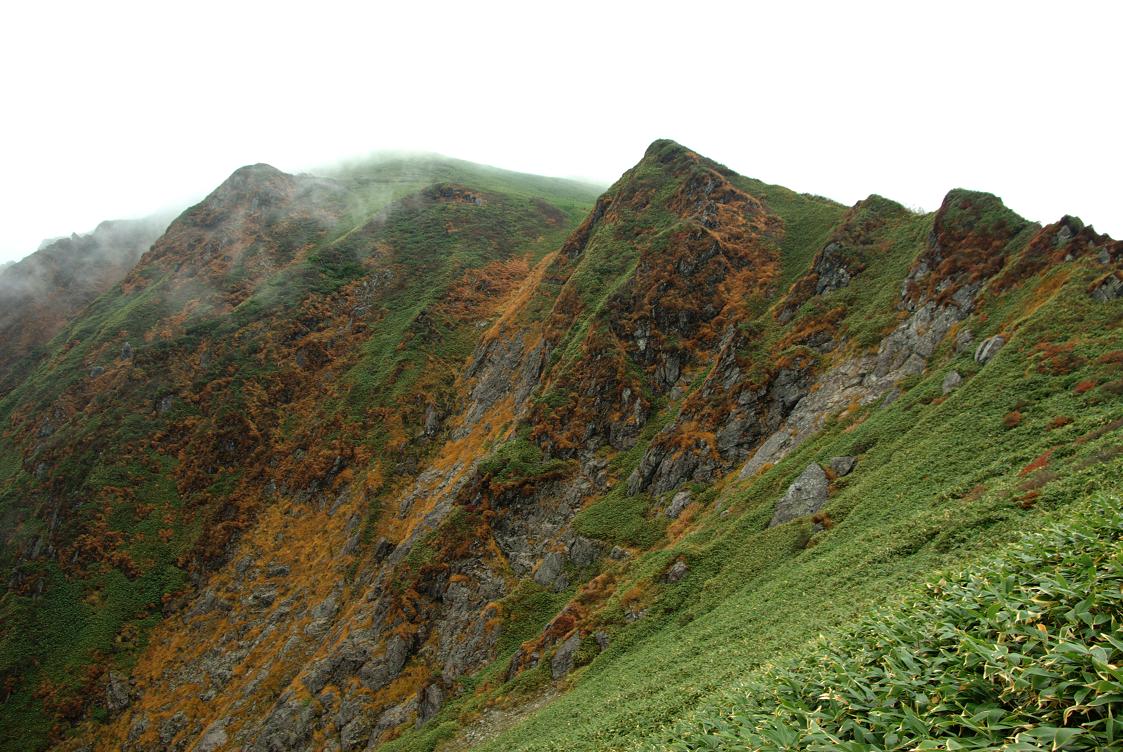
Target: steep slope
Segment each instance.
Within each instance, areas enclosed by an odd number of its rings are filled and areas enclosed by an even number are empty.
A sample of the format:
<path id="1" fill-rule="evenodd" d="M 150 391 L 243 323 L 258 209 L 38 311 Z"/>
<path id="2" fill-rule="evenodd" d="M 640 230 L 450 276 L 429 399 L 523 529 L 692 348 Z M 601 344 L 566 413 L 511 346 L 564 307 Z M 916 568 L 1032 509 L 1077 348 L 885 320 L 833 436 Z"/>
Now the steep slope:
<path id="1" fill-rule="evenodd" d="M 53 730 L 60 749 L 551 749 L 629 749 L 766 662 L 814 648 L 813 637 L 838 629 L 942 566 L 968 561 L 1036 523 L 1038 516 L 1095 490 L 1119 491 L 1122 246 L 1070 217 L 1046 228 L 1020 219 L 989 194 L 954 190 L 935 214 L 919 215 L 876 195 L 849 207 L 745 178 L 670 141 L 659 141 L 595 203 L 577 186 L 452 164 L 389 162 L 320 179 L 248 167 L 174 224 L 112 299 L 99 301 L 47 363 L 2 403 L 13 448 L 0 462 L 13 577 L 4 624 L 23 623 L 38 643 L 5 635 L 3 666 L 13 688 L 4 712 L 31 728 L 36 701 L 74 725 Z M 80 608 L 78 640 L 51 619 Z"/>
<path id="2" fill-rule="evenodd" d="M 4 344 L 0 357 L 0 395 L 4 394 L 21 379 L 44 352 L 47 342 L 99 295 L 123 279 L 140 257 L 163 232 L 172 217 L 156 216 L 139 220 L 104 221 L 92 233 L 52 241 L 18 262 L 0 267 L 0 339 Z"/>
<path id="3" fill-rule="evenodd" d="M 5 748 L 26 749 L 65 734 L 70 720 L 116 707 L 102 689 L 130 666 L 154 625 L 181 602 L 183 592 L 229 561 L 234 543 L 280 496 L 317 510 L 335 509 L 342 489 L 354 487 L 361 500 L 410 470 L 430 449 L 426 431 L 438 424 L 445 391 L 502 294 L 520 281 L 534 262 L 564 237 L 591 203 L 592 190 L 583 185 L 449 163 L 442 174 L 465 177 L 465 183 L 426 183 L 427 168 L 402 180 L 399 169 L 380 181 L 380 162 L 337 179 L 287 175 L 263 164 L 240 169 L 205 200 L 178 218 L 130 273 L 57 338 L 52 352 L 0 404 L 5 440 L 0 447 L 0 507 L 5 535 L 2 564 L 9 587 L 3 600 L 0 666 L 8 686 L 4 709 Z M 481 188 L 466 182 L 479 173 Z"/>

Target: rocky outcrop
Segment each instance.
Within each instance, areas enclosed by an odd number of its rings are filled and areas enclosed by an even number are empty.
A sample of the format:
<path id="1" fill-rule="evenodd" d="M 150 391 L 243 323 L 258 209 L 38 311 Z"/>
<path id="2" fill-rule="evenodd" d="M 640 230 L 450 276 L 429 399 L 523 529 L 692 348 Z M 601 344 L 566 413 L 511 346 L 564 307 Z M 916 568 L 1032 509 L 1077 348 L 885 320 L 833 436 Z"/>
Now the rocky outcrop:
<path id="1" fill-rule="evenodd" d="M 133 691 L 127 678 L 115 671 L 108 671 L 105 694 L 105 707 L 111 713 L 115 714 L 120 712 L 131 704 L 133 697 Z"/>
<path id="2" fill-rule="evenodd" d="M 581 636 L 575 632 L 559 646 L 550 663 L 552 679 L 557 680 L 570 673 L 573 669 L 576 656 L 581 644 Z"/>
<path id="3" fill-rule="evenodd" d="M 1117 300 L 1123 297 L 1123 272 L 1113 272 L 1094 282 L 1090 290 L 1090 295 L 1096 300 L 1103 302 L 1107 302 Z"/>
<path id="4" fill-rule="evenodd" d="M 1006 339 L 1001 335 L 995 335 L 982 341 L 977 348 L 974 355 L 974 359 L 976 363 L 983 364 L 987 363 L 1006 343 Z"/>
<path id="5" fill-rule="evenodd" d="M 628 480 L 630 494 L 646 491 L 656 494 L 668 492 L 689 481 L 702 483 L 711 482 L 723 471 L 744 458 L 762 438 L 778 428 L 784 419 L 808 392 L 811 384 L 811 363 L 807 361 L 794 362 L 776 370 L 764 386 L 756 386 L 744 380 L 742 366 L 736 354 L 741 338 L 731 330 L 724 341 L 716 366 L 698 391 L 687 399 L 677 420 L 657 436 Z M 712 438 L 691 435 L 689 427 L 699 425 L 713 426 Z"/>
<path id="6" fill-rule="evenodd" d="M 825 473 L 820 465 L 813 463 L 790 485 L 781 499 L 777 502 L 775 511 L 768 527 L 773 527 L 818 511 L 827 502 L 829 482 Z"/>

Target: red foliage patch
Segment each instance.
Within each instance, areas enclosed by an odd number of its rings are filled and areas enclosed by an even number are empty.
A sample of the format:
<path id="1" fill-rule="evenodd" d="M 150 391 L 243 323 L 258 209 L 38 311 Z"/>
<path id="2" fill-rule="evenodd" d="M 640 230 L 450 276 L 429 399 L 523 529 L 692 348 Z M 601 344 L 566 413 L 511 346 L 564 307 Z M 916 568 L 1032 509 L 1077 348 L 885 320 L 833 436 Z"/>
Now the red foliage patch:
<path id="1" fill-rule="evenodd" d="M 1083 394 L 1093 389 L 1096 385 L 1096 381 L 1092 379 L 1084 379 L 1076 384 L 1072 389 L 1078 394 Z"/>
<path id="2" fill-rule="evenodd" d="M 1039 373 L 1054 375 L 1066 375 L 1078 369 L 1086 364 L 1086 359 L 1073 352 L 1074 344 L 1070 342 L 1061 344 L 1051 343 L 1039 343 L 1035 346 L 1034 352 L 1039 355 L 1037 369 Z"/>
<path id="3" fill-rule="evenodd" d="M 1023 477 L 1031 473 L 1041 469 L 1047 466 L 1055 450 L 1051 449 L 1045 452 L 1029 463 L 1019 472 L 1019 476 Z"/>

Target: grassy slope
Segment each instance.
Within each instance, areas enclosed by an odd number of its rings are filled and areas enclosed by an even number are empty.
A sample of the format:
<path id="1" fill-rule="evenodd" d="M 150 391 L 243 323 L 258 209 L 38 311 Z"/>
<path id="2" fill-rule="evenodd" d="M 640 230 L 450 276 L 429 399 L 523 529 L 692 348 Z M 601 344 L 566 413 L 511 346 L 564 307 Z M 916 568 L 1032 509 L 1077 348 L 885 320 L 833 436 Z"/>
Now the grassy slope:
<path id="1" fill-rule="evenodd" d="M 1118 496 L 1094 495 L 1085 502 L 1067 505 L 1042 532 L 1035 531 L 964 571 L 936 577 L 901 600 L 875 609 L 855 630 L 818 640 L 804 659 L 769 667 L 726 689 L 721 704 L 706 707 L 653 739 L 650 750 L 814 749 L 827 750 L 1057 749 L 1090 750 L 1109 748 L 1123 739 L 1123 722 L 1114 717 L 1123 689 L 1123 640 L 1123 513 Z"/>

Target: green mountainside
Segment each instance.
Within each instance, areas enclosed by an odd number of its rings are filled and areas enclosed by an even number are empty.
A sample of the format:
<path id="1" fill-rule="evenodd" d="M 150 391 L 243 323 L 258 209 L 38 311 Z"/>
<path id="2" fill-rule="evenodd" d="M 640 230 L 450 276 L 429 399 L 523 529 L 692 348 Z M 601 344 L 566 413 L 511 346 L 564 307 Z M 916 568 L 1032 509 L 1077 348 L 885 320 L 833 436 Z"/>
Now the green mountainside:
<path id="1" fill-rule="evenodd" d="M 851 207 L 743 177 L 671 141 L 659 141 L 608 190 L 433 157 L 380 158 L 314 176 L 246 166 L 173 222 L 124 278 L 70 320 L 0 403 L 0 565 L 8 588 L 0 599 L 0 749 L 384 750 L 903 749 L 1096 749 L 1115 743 L 1120 623 L 1118 505 L 1123 486 L 1123 246 L 1071 216 L 1044 227 L 1018 217 L 991 194 L 953 189 L 936 212 L 921 215 L 875 194 Z"/>

